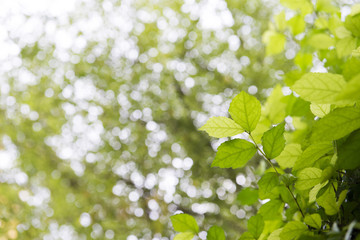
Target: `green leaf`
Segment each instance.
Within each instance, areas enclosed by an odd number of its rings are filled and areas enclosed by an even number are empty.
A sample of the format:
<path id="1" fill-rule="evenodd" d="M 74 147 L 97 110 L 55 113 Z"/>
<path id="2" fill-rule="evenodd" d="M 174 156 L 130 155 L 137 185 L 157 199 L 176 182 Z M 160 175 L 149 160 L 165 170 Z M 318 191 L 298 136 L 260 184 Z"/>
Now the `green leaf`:
<path id="1" fill-rule="evenodd" d="M 249 232 L 257 239 L 259 238 L 263 230 L 265 225 L 263 217 L 260 215 L 253 215 L 248 221 L 248 225 L 247 227 Z"/>
<path id="2" fill-rule="evenodd" d="M 303 169 L 308 167 L 312 167 L 317 160 L 324 155 L 332 150 L 333 150 L 333 146 L 332 142 L 328 141 L 324 142 L 317 142 L 311 145 L 306 149 L 304 151 L 295 163 L 293 169 L 294 171 Z"/>
<path id="3" fill-rule="evenodd" d="M 239 240 L 256 240 L 256 238 L 254 238 L 254 236 L 249 232 L 245 232 L 240 236 Z"/>
<path id="4" fill-rule="evenodd" d="M 304 17 L 301 15 L 296 15 L 295 17 L 291 18 L 288 22 L 289 28 L 290 26 L 291 33 L 295 36 L 303 32 L 304 32 L 305 28 L 305 24 Z"/>
<path id="5" fill-rule="evenodd" d="M 263 218 L 265 221 L 267 220 L 282 219 L 282 215 L 281 214 L 283 210 L 284 206 L 284 202 L 282 201 L 277 199 L 273 199 L 261 206 L 258 212 L 259 214 L 263 216 Z"/>
<path id="6" fill-rule="evenodd" d="M 224 240 L 226 239 L 225 236 L 224 230 L 220 227 L 216 226 L 213 226 L 208 230 L 207 235 L 207 240 Z"/>
<path id="7" fill-rule="evenodd" d="M 310 109 L 312 113 L 316 116 L 321 118 L 328 114 L 330 111 L 331 105 L 329 104 L 319 104 L 313 103 L 310 105 Z"/>
<path id="8" fill-rule="evenodd" d="M 352 16 L 350 15 L 346 17 L 345 22 L 345 27 L 352 32 L 354 36 L 360 37 L 360 15 L 358 15 Z"/>
<path id="9" fill-rule="evenodd" d="M 238 193 L 237 198 L 237 199 L 241 205 L 251 205 L 257 202 L 258 200 L 258 191 L 257 189 L 249 188 L 244 188 Z"/>
<path id="10" fill-rule="evenodd" d="M 343 137 L 347 135 L 356 129 L 360 128 L 360 109 L 352 107 L 347 107 L 343 108 L 338 108 L 331 112 L 323 118 L 315 123 L 313 133 L 311 139 L 314 142 L 330 140 L 335 140 Z"/>
<path id="11" fill-rule="evenodd" d="M 281 31 L 285 30 L 286 26 L 285 11 L 282 11 L 282 12 L 274 16 L 276 26 L 279 31 Z"/>
<path id="12" fill-rule="evenodd" d="M 279 228 L 272 232 L 271 233 L 268 237 L 267 240 L 281 240 L 280 235 L 283 229 L 284 228 Z"/>
<path id="13" fill-rule="evenodd" d="M 342 145 L 338 147 L 338 159 L 336 163 L 337 170 L 338 169 L 355 169 L 359 167 L 360 165 L 359 148 L 360 150 L 360 130 L 359 130 L 352 132 L 350 135 Z"/>
<path id="14" fill-rule="evenodd" d="M 190 215 L 186 214 L 177 214 L 172 216 L 171 217 L 171 221 L 173 225 L 174 230 L 178 232 L 188 232 L 195 233 L 195 234 L 199 232 L 199 228 L 195 219 L 195 218 Z"/>
<path id="15" fill-rule="evenodd" d="M 344 38 L 337 41 L 335 46 L 338 57 L 340 58 L 344 57 L 349 56 L 356 47 L 357 42 L 356 38 L 354 38 L 351 36 Z"/>
<path id="16" fill-rule="evenodd" d="M 344 201 L 347 195 L 348 190 L 343 190 L 339 195 L 337 203 L 338 208 L 338 210 Z"/>
<path id="17" fill-rule="evenodd" d="M 299 10 L 301 11 L 303 15 L 305 15 L 309 13 L 311 13 L 313 8 L 311 3 L 309 1 L 305 0 L 280 0 L 280 3 L 284 6 L 291 9 L 295 10 Z"/>
<path id="18" fill-rule="evenodd" d="M 322 170 L 317 168 L 306 168 L 302 170 L 297 174 L 297 178 L 298 178 L 296 183 L 295 186 L 298 190 L 306 190 L 311 188 L 321 182 Z"/>
<path id="19" fill-rule="evenodd" d="M 177 236 L 176 234 L 173 240 L 192 240 L 194 238 L 195 234 L 192 232 L 180 232 L 182 233 L 178 233 Z"/>
<path id="20" fill-rule="evenodd" d="M 308 41 L 308 44 L 313 47 L 317 49 L 327 49 L 330 47 L 335 45 L 335 39 L 331 37 L 327 34 L 322 33 L 318 33 L 311 36 Z"/>
<path id="21" fill-rule="evenodd" d="M 258 183 L 259 189 L 259 197 L 260 199 L 273 198 L 277 197 L 279 194 L 278 188 L 277 187 L 279 184 L 279 180 L 278 175 L 274 172 L 271 172 L 264 174 L 261 178 Z"/>
<path id="22" fill-rule="evenodd" d="M 360 47 L 358 47 L 358 48 L 352 51 L 352 57 L 360 57 Z"/>
<path id="23" fill-rule="evenodd" d="M 304 71 L 309 68 L 312 64 L 312 54 L 308 53 L 305 53 L 299 52 L 296 56 L 294 60 L 294 63 L 297 65 Z"/>
<path id="24" fill-rule="evenodd" d="M 333 5 L 332 4 L 330 0 L 317 0 L 316 3 L 316 7 L 317 11 L 323 11 L 328 13 L 332 13 L 337 11 L 337 8 Z"/>
<path id="25" fill-rule="evenodd" d="M 243 132 L 244 132 L 240 125 L 239 125 L 231 119 L 226 117 L 212 117 L 207 121 L 205 125 L 204 125 L 198 130 L 206 131 L 210 136 L 220 138 L 234 136 Z"/>
<path id="26" fill-rule="evenodd" d="M 336 196 L 332 186 L 328 186 L 327 188 L 321 196 L 317 198 L 316 203 L 317 201 L 318 205 L 324 208 L 327 215 L 334 215 L 338 213 L 339 208 L 336 201 Z"/>
<path id="27" fill-rule="evenodd" d="M 248 161 L 253 157 L 257 150 L 255 145 L 245 140 L 241 139 L 235 139 L 223 143 L 219 146 L 218 151 L 214 160 L 211 165 L 212 167 L 216 166 L 222 168 L 239 168 L 245 166 Z"/>
<path id="28" fill-rule="evenodd" d="M 266 31 L 263 36 L 263 42 L 265 43 L 266 47 L 266 55 L 268 56 L 275 55 L 280 53 L 284 50 L 286 41 L 286 38 L 284 34 L 273 31 Z"/>
<path id="29" fill-rule="evenodd" d="M 284 149 L 281 153 L 276 159 L 277 162 L 283 169 L 288 168 L 292 168 L 299 157 L 302 153 L 301 146 L 302 145 L 293 143 L 294 144 L 287 144 Z"/>
<path id="30" fill-rule="evenodd" d="M 285 116 L 286 103 L 285 103 L 281 101 L 284 96 L 282 92 L 282 88 L 281 85 L 277 84 L 272 91 L 270 95 L 267 99 L 265 104 L 264 107 L 263 115 L 267 117 L 267 119 L 269 119 L 271 124 L 276 124 L 284 120 Z"/>
<path id="31" fill-rule="evenodd" d="M 248 132 L 250 132 L 254 130 L 260 118 L 261 114 L 261 105 L 259 101 L 253 96 L 250 95 L 243 91 L 235 97 L 232 101 L 230 105 L 229 112 L 234 121 L 239 124 L 242 128 Z"/>
<path id="32" fill-rule="evenodd" d="M 266 155 L 269 159 L 272 159 L 280 155 L 280 154 L 283 150 L 285 146 L 285 142 L 284 133 L 285 122 L 284 122 L 272 128 L 263 134 L 262 141 L 263 149 Z"/>
<path id="33" fill-rule="evenodd" d="M 313 214 L 309 215 L 306 215 L 304 219 L 304 222 L 308 225 L 317 229 L 321 229 L 322 223 L 321 225 L 322 221 L 321 216 L 318 214 Z"/>
<path id="34" fill-rule="evenodd" d="M 360 98 L 360 74 L 359 74 L 354 77 L 347 83 L 342 91 L 337 95 L 337 99 L 340 100 L 359 100 Z"/>
<path id="35" fill-rule="evenodd" d="M 317 195 L 321 189 L 327 185 L 328 181 L 321 183 L 316 185 L 315 187 L 310 190 L 309 195 L 309 203 L 315 202 L 316 200 Z"/>
<path id="36" fill-rule="evenodd" d="M 307 227 L 303 223 L 295 221 L 290 221 L 292 222 L 288 222 L 284 227 L 281 233 L 280 234 L 280 239 L 283 240 L 292 240 L 297 238 L 303 233 L 307 231 Z"/>
<path id="37" fill-rule="evenodd" d="M 284 173 L 286 174 L 282 174 L 279 178 L 280 181 L 286 185 L 284 186 L 289 186 L 293 185 L 293 184 L 296 180 L 297 178 L 293 175 L 289 173 Z"/>
<path id="38" fill-rule="evenodd" d="M 304 99 L 313 103 L 317 103 L 322 104 L 332 103 L 336 102 L 336 96 L 344 87 L 346 83 L 342 75 L 327 73 L 307 73 L 300 78 L 291 88 Z"/>

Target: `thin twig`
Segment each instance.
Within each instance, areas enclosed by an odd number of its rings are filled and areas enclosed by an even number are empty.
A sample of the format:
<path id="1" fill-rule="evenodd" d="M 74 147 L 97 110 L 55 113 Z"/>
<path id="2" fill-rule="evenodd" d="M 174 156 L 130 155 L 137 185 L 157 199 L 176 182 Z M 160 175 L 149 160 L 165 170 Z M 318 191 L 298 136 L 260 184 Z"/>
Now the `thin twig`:
<path id="1" fill-rule="evenodd" d="M 257 149 L 263 156 L 267 161 L 272 168 L 274 169 L 278 176 L 280 176 L 280 174 L 272 163 L 271 161 L 266 155 L 260 147 L 259 147 L 251 134 L 252 133 L 247 132 L 249 135 L 251 139 L 254 143 Z M 302 216 L 302 217 L 306 217 L 305 216 L 295 196 L 291 190 L 289 186 L 286 186 L 286 187 L 289 191 L 292 197 L 297 205 L 298 208 Z"/>

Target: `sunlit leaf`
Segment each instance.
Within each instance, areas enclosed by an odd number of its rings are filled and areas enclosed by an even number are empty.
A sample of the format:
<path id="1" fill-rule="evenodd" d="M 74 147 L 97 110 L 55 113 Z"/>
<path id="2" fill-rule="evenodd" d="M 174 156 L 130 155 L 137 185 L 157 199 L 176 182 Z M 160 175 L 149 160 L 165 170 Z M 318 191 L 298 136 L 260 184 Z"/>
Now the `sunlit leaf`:
<path id="1" fill-rule="evenodd" d="M 286 168 L 292 168 L 299 157 L 302 153 L 301 146 L 300 144 L 287 144 L 284 149 L 278 157 L 276 157 L 276 160 L 281 167 L 285 169 Z"/>
<path id="2" fill-rule="evenodd" d="M 260 215 L 254 215 L 256 216 L 252 216 L 248 221 L 248 225 L 247 227 L 249 232 L 257 239 L 259 238 L 264 228 L 265 224 L 262 216 Z"/>
<path id="3" fill-rule="evenodd" d="M 236 123 L 231 119 L 226 117 L 212 117 L 207 121 L 205 125 L 204 125 L 198 130 L 202 130 L 207 132 L 210 136 L 220 138 L 234 136 L 243 132 L 244 130 Z"/>
<path id="4" fill-rule="evenodd" d="M 309 189 L 318 184 L 321 182 L 322 172 L 322 170 L 317 168 L 306 168 L 302 170 L 301 169 L 297 175 L 298 178 L 296 182 L 295 187 L 300 190 L 305 190 Z"/>
<path id="5" fill-rule="evenodd" d="M 225 240 L 226 238 L 225 239 L 225 234 L 224 230 L 220 227 L 216 226 L 213 226 L 208 230 L 207 235 L 207 240 Z"/>
<path id="6" fill-rule="evenodd" d="M 171 220 L 174 230 L 178 232 L 186 232 L 197 233 L 199 232 L 199 228 L 195 219 L 195 218 L 190 215 L 186 214 L 177 214 L 172 216 L 171 215 Z"/>
<path id="7" fill-rule="evenodd" d="M 360 128 L 360 109 L 352 107 L 346 107 L 344 108 L 338 108 L 331 112 L 323 118 L 316 122 L 314 126 L 312 137 L 312 142 L 331 140 L 335 140 L 343 137 L 355 130 Z"/>
<path id="8" fill-rule="evenodd" d="M 266 155 L 269 159 L 272 159 L 280 155 L 285 146 L 285 139 L 283 133 L 284 135 L 285 128 L 284 130 L 285 124 L 285 122 L 284 122 L 272 128 L 263 134 L 262 141 L 263 149 Z"/>
<path id="9" fill-rule="evenodd" d="M 304 99 L 313 103 L 323 104 L 332 103 L 336 102 L 336 96 L 344 87 L 346 83 L 344 79 L 341 75 L 328 73 L 307 73 L 300 78 L 291 88 Z"/>
<path id="10" fill-rule="evenodd" d="M 222 168 L 239 168 L 245 166 L 248 161 L 252 158 L 257 151 L 255 145 L 245 140 L 241 139 L 235 139 L 223 143 L 219 146 L 218 151 L 214 160 L 211 166 L 216 166 Z"/>
<path id="11" fill-rule="evenodd" d="M 232 101 L 230 105 L 229 112 L 231 116 L 234 120 L 237 123 L 245 130 L 249 132 L 253 131 L 255 129 L 258 122 L 260 118 L 261 112 L 261 105 L 259 101 L 253 96 L 250 95 L 243 91 L 235 97 Z"/>

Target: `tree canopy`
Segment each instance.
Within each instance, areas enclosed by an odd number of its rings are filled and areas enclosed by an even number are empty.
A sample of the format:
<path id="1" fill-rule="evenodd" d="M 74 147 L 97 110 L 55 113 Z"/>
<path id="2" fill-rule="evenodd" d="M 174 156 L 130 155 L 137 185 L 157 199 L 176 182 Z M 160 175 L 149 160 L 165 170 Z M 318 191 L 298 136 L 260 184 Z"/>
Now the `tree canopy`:
<path id="1" fill-rule="evenodd" d="M 201 239 L 266 239 L 271 234 L 275 238 L 287 235 L 295 237 L 322 229 L 335 234 L 335 222 L 340 237 L 357 230 L 358 192 L 358 158 L 355 153 L 359 148 L 359 49 L 359 7 L 352 2 L 310 1 L 231 0 L 175 1 L 156 0 L 118 1 L 107 0 L 73 1 L 24 1 L 0 2 L 0 157 L 0 200 L 1 206 L 0 239 L 173 239 L 191 239 L 196 236 Z M 355 212 L 355 217 L 344 218 L 346 211 Z M 269 171 L 268 162 L 275 167 Z"/>

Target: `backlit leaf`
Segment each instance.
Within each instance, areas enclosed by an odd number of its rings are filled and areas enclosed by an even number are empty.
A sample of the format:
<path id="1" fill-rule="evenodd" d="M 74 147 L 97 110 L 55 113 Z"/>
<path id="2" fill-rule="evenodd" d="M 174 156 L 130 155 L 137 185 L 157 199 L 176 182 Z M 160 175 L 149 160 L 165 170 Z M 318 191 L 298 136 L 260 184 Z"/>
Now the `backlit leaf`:
<path id="1" fill-rule="evenodd" d="M 259 101 L 253 96 L 250 95 L 243 91 L 235 97 L 232 101 L 230 105 L 229 112 L 231 116 L 234 120 L 237 123 L 245 130 L 249 132 L 253 131 L 255 129 L 258 122 L 260 118 L 261 112 L 261 105 Z"/>
<path id="2" fill-rule="evenodd" d="M 202 130 L 207 132 L 210 136 L 219 138 L 226 137 L 234 136 L 243 132 L 244 132 L 240 125 L 239 125 L 231 119 L 226 117 L 211 117 L 206 123 L 206 124 L 202 126 L 199 130 Z"/>
<path id="3" fill-rule="evenodd" d="M 199 232 L 199 228 L 195 219 L 195 218 L 190 215 L 186 214 L 178 214 L 171 216 L 171 221 L 173 225 L 174 230 L 178 232 L 186 232 L 197 233 Z"/>
<path id="4" fill-rule="evenodd" d="M 341 75 L 328 73 L 307 73 L 300 78 L 291 88 L 304 99 L 313 103 L 317 103 L 322 104 L 332 103 L 336 102 L 336 96 L 344 87 L 346 83 L 344 79 Z"/>
<path id="5" fill-rule="evenodd" d="M 322 224 L 321 216 L 318 214 L 308 214 L 310 215 L 306 215 L 304 219 L 304 222 L 308 225 L 317 229 L 320 229 L 322 225 L 321 222 Z"/>
<path id="6" fill-rule="evenodd" d="M 302 170 L 301 170 L 297 175 L 298 178 L 296 182 L 295 187 L 300 190 L 305 190 L 309 189 L 318 184 L 321 182 L 322 172 L 322 170 L 317 168 L 306 168 Z"/>
<path id="7" fill-rule="evenodd" d="M 280 239 L 283 240 L 291 240 L 295 239 L 300 236 L 303 232 L 307 231 L 307 227 L 303 223 L 295 221 L 290 221 L 292 222 L 288 222 L 284 227 L 281 233 L 280 234 Z"/>
<path id="8" fill-rule="evenodd" d="M 302 153 L 301 146 L 300 144 L 287 144 L 284 149 L 278 157 L 276 157 L 276 160 L 279 165 L 283 168 L 292 168 L 297 160 L 301 154 Z"/>
<path id="9" fill-rule="evenodd" d="M 285 141 L 284 134 L 285 128 L 284 130 L 285 124 L 286 123 L 282 123 L 272 128 L 263 134 L 262 141 L 263 149 L 266 155 L 269 159 L 272 159 L 280 155 L 285 146 Z"/>
<path id="10" fill-rule="evenodd" d="M 294 165 L 293 171 L 294 170 L 300 170 L 308 167 L 312 167 L 317 160 L 333 149 L 333 145 L 331 141 L 327 141 L 325 142 L 316 142 L 303 151 L 303 152 L 297 160 Z"/>
<path id="11" fill-rule="evenodd" d="M 226 239 L 225 236 L 224 230 L 220 227 L 216 226 L 213 226 L 208 230 L 207 235 L 207 240 L 224 240 Z"/>
<path id="12" fill-rule="evenodd" d="M 211 165 L 212 167 L 216 166 L 222 168 L 239 168 L 245 166 L 248 161 L 252 158 L 257 151 L 255 145 L 245 140 L 241 139 L 235 139 L 223 143 L 219 146 L 218 151 L 214 160 Z"/>
<path id="13" fill-rule="evenodd" d="M 178 233 L 177 236 L 176 234 L 173 240 L 192 240 L 194 238 L 195 234 L 192 232 L 180 232 L 182 233 Z"/>
<path id="14" fill-rule="evenodd" d="M 355 130 L 360 128 L 360 109 L 352 107 L 346 107 L 344 108 L 338 108 L 331 112 L 323 118 L 315 123 L 313 133 L 311 138 L 313 142 L 330 140 L 335 140 L 343 137 Z"/>
<path id="15" fill-rule="evenodd" d="M 247 227 L 249 232 L 257 239 L 259 238 L 264 228 L 265 224 L 262 216 L 260 215 L 253 215 L 248 221 L 248 225 Z"/>

